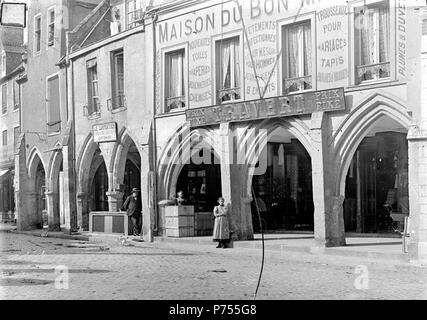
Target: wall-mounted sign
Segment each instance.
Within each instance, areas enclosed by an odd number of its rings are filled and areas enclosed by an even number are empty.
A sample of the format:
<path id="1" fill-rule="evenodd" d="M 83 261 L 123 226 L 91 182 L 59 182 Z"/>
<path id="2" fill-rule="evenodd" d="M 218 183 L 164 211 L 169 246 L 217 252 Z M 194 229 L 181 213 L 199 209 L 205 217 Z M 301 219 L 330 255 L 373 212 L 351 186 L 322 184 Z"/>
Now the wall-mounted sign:
<path id="1" fill-rule="evenodd" d="M 93 128 L 94 142 L 97 143 L 109 142 L 113 142 L 117 141 L 117 123 L 115 122 L 110 122 L 112 123 L 98 124 L 94 125 Z"/>
<path id="2" fill-rule="evenodd" d="M 306 93 L 255 100 L 232 103 L 223 105 L 186 110 L 186 118 L 191 127 L 203 126 L 217 124 L 223 122 L 237 122 L 296 115 L 309 114 L 319 111 L 332 111 L 345 110 L 344 88 L 336 88 L 327 90 L 307 92 Z"/>

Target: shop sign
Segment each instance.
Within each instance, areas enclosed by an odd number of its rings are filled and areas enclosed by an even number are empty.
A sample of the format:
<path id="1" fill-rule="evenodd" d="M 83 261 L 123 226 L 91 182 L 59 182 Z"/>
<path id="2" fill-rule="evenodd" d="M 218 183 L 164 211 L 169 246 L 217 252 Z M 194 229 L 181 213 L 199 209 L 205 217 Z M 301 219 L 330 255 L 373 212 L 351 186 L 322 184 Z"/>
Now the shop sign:
<path id="1" fill-rule="evenodd" d="M 94 142 L 96 143 L 113 142 L 117 141 L 117 123 L 115 122 L 110 122 L 112 123 L 98 124 L 94 125 L 93 128 Z"/>
<path id="2" fill-rule="evenodd" d="M 186 118 L 191 127 L 206 126 L 226 122 L 237 122 L 271 118 L 309 114 L 320 111 L 328 112 L 345 110 L 344 88 L 331 89 L 284 96 L 232 103 L 215 106 L 186 110 Z"/>

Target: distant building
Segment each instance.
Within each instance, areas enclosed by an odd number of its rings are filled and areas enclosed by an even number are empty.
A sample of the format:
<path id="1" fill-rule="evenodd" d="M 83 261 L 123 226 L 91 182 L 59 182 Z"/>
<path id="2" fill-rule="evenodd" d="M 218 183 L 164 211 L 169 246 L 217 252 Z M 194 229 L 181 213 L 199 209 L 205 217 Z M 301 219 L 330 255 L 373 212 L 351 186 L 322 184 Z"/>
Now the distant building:
<path id="1" fill-rule="evenodd" d="M 18 216 L 18 228 L 23 229 L 40 228 L 47 225 L 51 231 L 66 230 L 76 229 L 76 221 L 71 220 L 71 212 L 75 211 L 75 196 L 73 180 L 73 164 L 72 111 L 68 109 L 67 70 L 58 65 L 61 59 L 66 53 L 66 32 L 78 25 L 102 0 L 69 1 L 65 0 L 32 0 L 29 7 L 27 29 L 28 34 L 26 59 L 26 81 L 22 85 L 22 139 L 20 140 L 15 169 L 18 177 L 16 184 Z"/>
<path id="2" fill-rule="evenodd" d="M 21 57 L 23 53 L 23 33 L 22 29 L 10 27 L 0 27 L 0 104 L 1 108 L 0 115 L 0 133 L 1 137 L 0 152 L 0 221 L 13 221 L 15 218 L 15 212 L 14 189 L 13 185 L 14 181 L 14 164 L 15 146 L 20 134 L 21 89 L 19 80 L 24 70 L 21 61 Z"/>

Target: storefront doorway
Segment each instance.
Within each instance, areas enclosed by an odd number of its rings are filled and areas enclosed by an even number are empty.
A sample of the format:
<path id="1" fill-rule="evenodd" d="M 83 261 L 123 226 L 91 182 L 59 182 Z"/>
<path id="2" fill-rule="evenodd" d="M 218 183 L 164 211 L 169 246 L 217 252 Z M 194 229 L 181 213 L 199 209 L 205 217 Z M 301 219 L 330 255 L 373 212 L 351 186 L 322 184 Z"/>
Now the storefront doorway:
<path id="1" fill-rule="evenodd" d="M 184 191 L 184 196 L 187 200 L 186 205 L 193 206 L 195 214 L 195 236 L 208 236 L 212 235 L 214 218 L 213 214 L 213 210 L 217 203 L 217 199 L 222 196 L 221 177 L 221 168 L 219 164 L 219 160 L 215 157 L 213 153 L 205 149 L 199 153 L 200 156 L 202 152 L 210 152 L 210 163 L 195 164 L 192 159 L 190 163 L 184 166 L 181 171 L 178 178 L 176 188 L 176 194 L 180 191 Z"/>
<path id="2" fill-rule="evenodd" d="M 126 161 L 123 179 L 123 187 L 124 199 L 131 194 L 132 189 L 135 188 L 141 189 L 141 174 L 140 170 L 141 164 L 141 158 L 136 146 L 132 141 L 126 156 Z"/>
<path id="3" fill-rule="evenodd" d="M 384 233 L 395 232 L 398 224 L 392 217 L 391 212 L 404 215 L 409 213 L 408 180 L 408 145 L 405 132 L 389 132 L 378 132 L 364 139 L 357 150 L 353 158 L 347 175 L 344 208 L 344 216 L 345 228 L 347 232 L 371 233 Z"/>
<path id="4" fill-rule="evenodd" d="M 108 188 L 108 175 L 106 167 L 104 162 L 102 161 L 99 166 L 95 174 L 92 182 L 91 193 L 90 211 L 108 211 L 108 200 L 107 196 Z"/>
<path id="5" fill-rule="evenodd" d="M 276 142 L 272 141 L 267 143 L 267 169 L 264 175 L 254 175 L 252 185 L 256 201 L 254 200 L 252 204 L 252 217 L 254 232 L 260 232 L 260 223 L 257 210 L 259 210 L 263 227 L 267 231 L 285 231 L 289 230 L 314 231 L 314 209 L 312 191 L 312 178 L 311 159 L 304 147 L 297 139 L 290 139 L 286 142 Z M 284 141 L 283 134 L 279 140 Z"/>
<path id="6" fill-rule="evenodd" d="M 43 228 L 43 226 L 48 226 L 48 217 L 46 207 L 46 194 L 45 196 L 46 188 L 46 176 L 45 171 L 43 165 L 41 161 L 39 161 L 36 171 L 35 181 L 36 199 L 36 206 L 38 221 L 42 221 L 42 224 L 37 226 L 39 228 Z"/>

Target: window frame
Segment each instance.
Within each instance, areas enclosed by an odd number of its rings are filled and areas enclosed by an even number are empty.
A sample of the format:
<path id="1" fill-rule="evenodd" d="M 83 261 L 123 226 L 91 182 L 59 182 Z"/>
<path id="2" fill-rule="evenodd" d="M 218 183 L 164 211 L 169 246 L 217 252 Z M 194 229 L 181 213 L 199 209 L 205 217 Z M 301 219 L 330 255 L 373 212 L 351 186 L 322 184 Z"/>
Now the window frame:
<path id="1" fill-rule="evenodd" d="M 21 134 L 21 129 L 20 125 L 16 125 L 12 127 L 13 135 L 13 149 L 15 150 L 16 147 L 19 141 L 18 142 L 19 137 Z M 18 133 L 19 133 L 17 138 L 16 131 L 17 127 L 19 129 Z"/>
<path id="2" fill-rule="evenodd" d="M 121 109 L 125 108 L 125 57 L 123 47 L 110 52 L 112 53 L 110 54 L 111 64 L 111 107 L 109 107 L 110 111 Z M 122 80 L 120 80 L 119 73 L 117 72 L 119 68 L 118 67 L 118 61 L 117 57 L 121 55 L 122 57 L 122 64 L 123 62 L 122 68 L 123 72 L 122 73 Z M 119 82 L 122 81 L 123 85 L 122 84 L 123 89 L 119 91 Z M 116 102 L 118 97 L 118 103 Z"/>
<path id="3" fill-rule="evenodd" d="M 101 110 L 101 106 L 99 92 L 99 81 L 98 62 L 96 57 L 86 61 L 87 85 L 87 116 L 90 117 L 100 115 Z M 94 89 L 94 84 L 96 84 L 97 96 L 93 95 Z M 96 80 L 93 79 L 93 70 L 96 70 Z M 94 65 L 88 67 L 88 64 L 94 62 Z M 97 104 L 93 102 L 97 99 Z M 88 110 L 92 110 L 91 114 Z"/>
<path id="4" fill-rule="evenodd" d="M 188 43 L 186 43 L 181 45 L 163 49 L 162 58 L 162 87 L 162 92 L 161 96 L 163 97 L 162 102 L 162 107 L 163 113 L 178 112 L 189 108 L 189 91 L 188 81 L 189 77 L 188 62 Z M 183 51 L 182 75 L 183 79 L 183 96 L 173 97 L 167 97 L 167 85 L 170 83 L 165 80 L 171 81 L 170 77 L 166 75 L 168 71 L 168 56 L 180 51 Z M 178 98 L 183 97 L 182 102 L 186 105 L 182 108 L 169 109 L 166 102 L 167 99 Z"/>
<path id="5" fill-rule="evenodd" d="M 285 95 L 299 94 L 317 90 L 317 61 L 316 56 L 317 52 L 316 41 L 316 21 L 314 12 L 300 15 L 296 18 L 287 18 L 278 22 L 278 38 L 281 40 L 278 43 L 278 52 L 281 52 L 278 63 L 277 70 L 279 83 L 278 87 L 280 94 Z M 311 76 L 311 88 L 309 89 L 290 92 L 286 92 L 284 83 L 286 79 L 290 79 L 291 78 L 286 78 L 288 59 L 286 36 L 286 28 L 289 28 L 293 26 L 306 24 L 307 23 L 310 25 L 311 41 L 311 62 L 311 74 L 303 76 L 304 77 Z"/>
<path id="6" fill-rule="evenodd" d="M 7 62 L 6 53 L 3 51 L 0 55 L 0 77 L 4 77 L 6 74 L 7 69 L 6 66 Z"/>
<path id="7" fill-rule="evenodd" d="M 6 129 L 2 131 L 2 142 L 1 146 L 3 147 L 7 147 L 8 143 L 8 130 Z"/>
<path id="8" fill-rule="evenodd" d="M 8 83 L 6 82 L 1 85 L 0 84 L 1 94 L 1 115 L 6 115 L 8 112 Z"/>
<path id="9" fill-rule="evenodd" d="M 244 38 L 241 31 L 236 32 L 227 33 L 222 36 L 218 36 L 213 39 L 213 61 L 214 65 L 212 70 L 213 84 L 213 104 L 223 104 L 239 102 L 245 99 L 244 81 L 245 83 L 244 74 L 245 70 L 244 57 Z M 239 76 L 240 78 L 240 99 L 233 99 L 225 101 L 220 101 L 218 94 L 219 90 L 226 90 L 224 89 L 219 89 L 219 77 L 221 72 L 221 68 L 219 60 L 220 58 L 220 42 L 230 42 L 234 39 L 238 40 L 239 49 L 238 52 L 239 56 L 240 72 Z M 229 74 L 234 74 L 231 69 Z M 237 58 L 234 55 L 233 59 Z M 232 62 L 230 65 L 233 66 Z M 229 88 L 232 89 L 237 89 L 235 88 Z M 230 79 L 230 84 L 232 81 Z"/>
<path id="10" fill-rule="evenodd" d="M 33 27 L 34 27 L 33 33 L 34 33 L 33 37 L 34 41 L 33 55 L 37 55 L 41 53 L 42 47 L 42 15 L 43 14 L 39 13 L 34 16 L 34 23 Z M 39 29 L 35 28 L 37 27 L 37 22 L 38 18 L 40 20 Z M 39 43 L 39 50 L 37 50 L 37 46 Z M 37 39 L 37 34 L 38 36 L 38 42 Z"/>
<path id="11" fill-rule="evenodd" d="M 16 111 L 20 109 L 21 107 L 21 85 L 18 81 L 18 78 L 20 77 L 16 77 L 13 81 L 12 91 L 13 101 L 13 111 Z M 15 101 L 16 95 L 16 89 L 18 89 L 17 97 L 18 101 Z"/>
<path id="12" fill-rule="evenodd" d="M 142 19 L 143 5 L 141 0 L 126 0 L 125 3 L 125 28 L 123 29 L 128 30 L 134 28 L 142 24 L 136 24 L 135 21 L 139 21 L 134 19 L 133 19 L 131 23 L 129 17 L 131 16 L 130 15 L 135 13 L 137 12 L 141 12 L 141 17 Z M 129 10 L 129 4 L 132 3 L 130 2 L 135 3 L 135 8 L 137 8 L 139 5 L 139 8 L 132 11 Z"/>
<path id="13" fill-rule="evenodd" d="M 349 4 L 349 14 L 349 28 L 350 72 L 350 86 L 354 86 L 356 87 L 389 82 L 397 80 L 396 54 L 395 56 L 396 48 L 396 38 L 397 34 L 396 29 L 396 7 L 394 1 L 382 0 L 357 0 Z M 357 56 L 359 55 L 358 48 L 359 43 L 356 38 L 355 25 L 355 16 L 356 12 L 365 6 L 370 7 L 377 7 L 385 4 L 388 6 L 389 12 L 389 23 L 390 27 L 389 32 L 389 39 L 390 45 L 389 49 L 390 77 L 375 79 L 358 82 L 356 76 L 358 59 Z"/>
<path id="14" fill-rule="evenodd" d="M 47 8 L 46 25 L 46 34 L 47 38 L 46 44 L 48 50 L 51 47 L 55 47 L 56 27 L 56 6 L 54 5 L 52 6 Z M 50 30 L 53 26 L 53 30 L 52 43 L 50 43 Z M 53 12 L 53 21 L 51 21 L 51 12 Z"/>
<path id="15" fill-rule="evenodd" d="M 55 73 L 50 75 L 46 77 L 46 106 L 45 104 L 46 110 L 46 123 L 48 135 L 55 135 L 61 132 L 62 128 L 61 111 L 61 91 L 60 80 L 60 76 L 59 71 Z M 54 78 L 58 78 L 58 97 L 59 103 L 58 107 L 59 115 L 59 119 L 55 121 L 49 121 L 50 114 L 49 87 L 49 81 Z M 59 127 L 58 131 L 54 131 L 50 132 L 49 129 L 52 126 L 56 125 L 59 124 Z"/>

